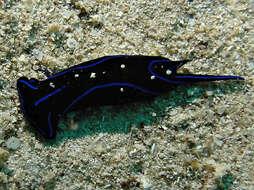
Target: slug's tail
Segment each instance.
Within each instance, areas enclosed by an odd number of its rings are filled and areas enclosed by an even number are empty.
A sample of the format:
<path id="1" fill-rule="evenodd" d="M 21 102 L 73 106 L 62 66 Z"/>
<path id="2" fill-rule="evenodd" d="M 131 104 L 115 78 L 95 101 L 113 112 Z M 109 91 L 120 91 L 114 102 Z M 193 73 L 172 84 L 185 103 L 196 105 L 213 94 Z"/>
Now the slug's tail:
<path id="1" fill-rule="evenodd" d="M 235 76 L 223 76 L 207 75 L 203 75 L 187 74 L 175 74 L 174 77 L 175 80 L 187 83 L 200 82 L 207 81 L 211 81 L 228 80 L 244 80 L 244 78 L 243 77 Z"/>
<path id="2" fill-rule="evenodd" d="M 174 81 L 181 83 L 187 83 L 200 82 L 211 81 L 228 80 L 244 80 L 244 78 L 239 76 L 223 76 L 209 75 L 205 75 L 187 74 L 177 73 L 177 69 L 178 69 L 190 61 L 192 60 L 184 60 L 180 61 L 173 61 L 173 65 L 171 62 L 170 70 L 172 71 L 172 76 L 168 76 L 171 77 L 175 80 Z"/>

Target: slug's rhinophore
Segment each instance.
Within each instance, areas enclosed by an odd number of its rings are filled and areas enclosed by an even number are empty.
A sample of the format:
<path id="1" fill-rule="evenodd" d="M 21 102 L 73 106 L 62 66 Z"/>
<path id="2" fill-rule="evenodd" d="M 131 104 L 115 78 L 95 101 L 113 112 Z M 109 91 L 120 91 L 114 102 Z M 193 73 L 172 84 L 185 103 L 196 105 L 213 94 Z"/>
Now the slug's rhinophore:
<path id="1" fill-rule="evenodd" d="M 189 61 L 188 60 L 178 61 L 173 61 L 166 58 L 154 56 L 132 56 L 121 55 L 117 56 L 108 56 L 89 61 L 75 66 L 49 77 L 45 80 L 39 81 L 35 79 L 29 79 L 22 77 L 16 82 L 22 110 L 25 116 L 38 131 L 46 138 L 54 138 L 56 134 L 56 129 L 58 121 L 61 117 L 71 109 L 80 105 L 84 106 L 98 104 L 115 104 L 134 100 L 148 96 L 154 96 L 170 90 L 174 85 L 198 82 L 207 81 L 238 79 L 243 79 L 242 77 L 232 76 L 192 75 L 194 74 L 177 74 L 176 70 Z"/>

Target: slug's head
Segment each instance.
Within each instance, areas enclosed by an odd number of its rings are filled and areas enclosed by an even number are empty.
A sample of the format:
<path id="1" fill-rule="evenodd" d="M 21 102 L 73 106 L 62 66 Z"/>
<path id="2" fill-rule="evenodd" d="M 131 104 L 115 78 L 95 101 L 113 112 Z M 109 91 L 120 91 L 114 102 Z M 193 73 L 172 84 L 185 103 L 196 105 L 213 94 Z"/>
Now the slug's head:
<path id="1" fill-rule="evenodd" d="M 157 59 L 150 62 L 149 67 L 149 71 L 152 75 L 155 78 L 160 79 L 172 84 L 183 84 L 190 83 L 207 81 L 226 80 L 233 80 L 231 79 L 237 80 L 235 79 L 243 80 L 243 78 L 242 77 L 234 76 L 223 76 L 207 75 L 203 75 L 187 74 L 177 73 L 177 69 L 178 69 L 185 64 L 191 60 L 188 60 L 174 61 L 167 59 L 163 58 L 165 59 Z"/>
<path id="2" fill-rule="evenodd" d="M 39 88 L 37 86 L 37 80 L 31 79 L 32 80 L 28 80 L 26 77 L 21 77 L 17 82 L 17 88 L 20 101 L 23 113 L 32 111 L 33 100 L 34 100 L 36 95 Z"/>
<path id="3" fill-rule="evenodd" d="M 55 129 L 49 126 L 50 125 L 49 121 L 52 122 L 50 118 L 52 114 L 48 112 L 48 110 L 44 108 L 42 104 L 41 108 L 40 106 L 35 106 L 34 102 L 37 100 L 40 95 L 40 91 L 38 85 L 39 81 L 35 79 L 30 79 L 30 80 L 25 77 L 21 77 L 17 82 L 17 87 L 20 103 L 21 108 L 24 114 L 27 119 L 44 137 L 49 138 L 53 138 L 55 135 Z"/>

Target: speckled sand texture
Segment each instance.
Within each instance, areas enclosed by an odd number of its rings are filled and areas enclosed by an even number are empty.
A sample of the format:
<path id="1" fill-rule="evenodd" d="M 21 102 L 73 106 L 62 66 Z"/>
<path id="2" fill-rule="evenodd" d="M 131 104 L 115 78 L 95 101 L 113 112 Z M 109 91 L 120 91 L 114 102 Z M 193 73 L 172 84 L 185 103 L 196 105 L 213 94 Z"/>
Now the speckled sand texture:
<path id="1" fill-rule="evenodd" d="M 231 190 L 254 190 L 254 88 L 254 0 L 180 0 L 176 1 L 142 0 L 42 0 L 0 0 L 0 6 L 0 161 L 1 165 L 0 180 L 0 189 L 13 190 L 17 189 L 22 190 L 33 189 L 46 190 L 117 189 L 224 189 L 228 189 L 232 180 Z M 54 73 L 73 65 L 103 56 L 125 54 L 160 55 L 174 60 L 193 59 L 182 71 L 195 73 L 244 76 L 246 81 L 231 93 L 215 94 L 208 90 L 206 95 L 188 104 L 165 110 L 165 116 L 161 122 L 152 126 L 145 126 L 141 129 L 135 127 L 127 134 L 111 134 L 103 133 L 73 140 L 67 140 L 55 147 L 47 147 L 32 134 L 29 126 L 20 110 L 16 86 L 17 79 L 22 76 L 45 79 L 48 71 Z M 188 121 L 188 129 L 176 130 L 173 126 L 182 121 Z"/>

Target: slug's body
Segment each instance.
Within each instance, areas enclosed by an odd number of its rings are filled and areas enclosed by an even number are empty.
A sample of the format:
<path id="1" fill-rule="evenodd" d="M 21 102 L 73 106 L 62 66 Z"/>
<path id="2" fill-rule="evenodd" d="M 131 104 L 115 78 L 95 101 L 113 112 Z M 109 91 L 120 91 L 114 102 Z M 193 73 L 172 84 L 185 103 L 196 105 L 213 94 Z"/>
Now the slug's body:
<path id="1" fill-rule="evenodd" d="M 113 104 L 130 101 L 141 98 L 145 96 L 154 96 L 170 90 L 175 85 L 195 82 L 234 79 L 244 79 L 236 76 L 222 76 L 181 74 L 177 74 L 176 70 L 184 64 L 188 62 L 187 60 L 179 61 L 172 61 L 166 58 L 151 56 L 130 56 L 120 55 L 118 56 L 108 56 L 86 62 L 75 66 L 49 77 L 45 80 L 39 81 L 35 79 L 29 79 L 22 77 L 18 80 L 17 85 L 22 110 L 27 118 L 42 135 L 47 138 L 55 138 L 57 123 L 61 116 L 73 108 L 80 105 L 84 106 L 96 104 Z"/>

